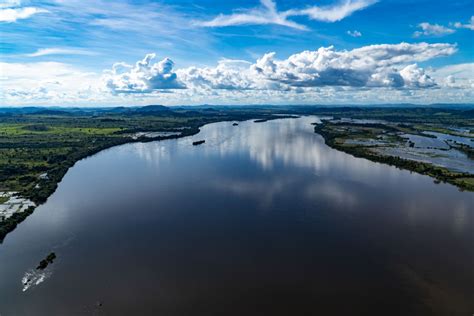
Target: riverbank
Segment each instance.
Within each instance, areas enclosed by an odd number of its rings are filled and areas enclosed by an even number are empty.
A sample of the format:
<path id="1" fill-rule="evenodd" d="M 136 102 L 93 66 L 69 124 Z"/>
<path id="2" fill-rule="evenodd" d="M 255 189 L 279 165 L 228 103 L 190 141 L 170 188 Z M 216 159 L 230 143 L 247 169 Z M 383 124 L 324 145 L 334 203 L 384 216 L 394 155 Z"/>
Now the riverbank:
<path id="1" fill-rule="evenodd" d="M 254 120 L 256 122 L 292 117 L 299 115 L 317 115 L 321 117 L 348 118 L 347 124 L 358 125 L 353 122 L 372 122 L 374 135 L 365 135 L 364 141 L 384 130 L 388 141 L 393 141 L 392 149 L 402 145 L 399 136 L 389 135 L 395 131 L 383 124 L 381 129 L 377 124 L 384 121 L 405 123 L 397 125 L 395 132 L 413 133 L 419 136 L 421 129 L 437 132 L 445 132 L 457 137 L 466 133 L 473 135 L 473 110 L 440 109 L 427 107 L 423 108 L 332 108 L 308 106 L 255 107 L 251 106 L 229 107 L 184 107 L 170 108 L 154 105 L 133 108 L 87 109 L 61 109 L 23 108 L 0 111 L 0 192 L 17 192 L 17 198 L 28 200 L 35 204 L 18 212 L 8 212 L 8 218 L 0 218 L 0 241 L 33 211 L 36 206 L 44 203 L 55 190 L 67 171 L 78 161 L 110 147 L 133 142 L 148 142 L 189 136 L 198 133 L 201 126 L 214 122 Z M 339 142 L 340 135 L 334 134 L 335 130 L 323 128 L 329 126 L 327 122 L 321 126 L 317 126 L 329 145 L 352 155 L 396 166 L 434 177 L 439 181 L 449 182 L 465 190 L 474 190 L 474 180 L 472 175 L 461 172 L 455 172 L 429 164 L 373 152 L 374 148 L 355 139 L 353 144 Z M 451 142 L 448 147 L 463 152 L 472 160 L 472 147 Z M 0 205 L 5 206 L 5 201 L 0 200 Z"/>
<path id="2" fill-rule="evenodd" d="M 262 119 L 266 120 L 283 118 L 281 115 L 276 116 L 280 111 L 234 109 L 225 111 L 189 110 L 173 111 L 160 107 L 152 106 L 129 112 L 120 112 L 108 111 L 101 114 L 93 113 L 48 113 L 16 114 L 0 115 L 1 122 L 0 127 L 0 182 L 0 191 L 10 193 L 15 192 L 15 198 L 28 201 L 26 208 L 21 207 L 14 211 L 8 204 L 10 199 L 2 198 L 0 209 L 5 208 L 4 216 L 0 216 L 0 244 L 7 234 L 15 229 L 17 225 L 29 216 L 36 207 L 42 204 L 56 191 L 58 184 L 69 169 L 78 161 L 111 147 L 134 142 L 149 142 L 180 138 L 197 134 L 202 126 L 211 123 L 223 121 L 240 121 L 254 119 Z"/>
<path id="3" fill-rule="evenodd" d="M 408 132 L 413 133 L 409 135 L 421 135 L 421 132 L 409 125 L 361 123 L 348 122 L 346 123 L 327 120 L 323 120 L 321 124 L 315 124 L 314 130 L 324 138 L 326 144 L 331 147 L 357 157 L 394 166 L 434 178 L 438 182 L 442 182 L 449 183 L 457 187 L 461 190 L 474 191 L 474 174 L 467 172 L 462 172 L 455 170 L 456 166 L 450 168 L 425 161 L 438 155 L 440 151 L 449 158 L 449 150 L 459 150 L 459 148 L 463 148 L 463 152 L 469 152 L 472 148 L 466 149 L 458 144 L 456 147 L 450 146 L 446 149 L 439 150 L 435 147 L 415 147 L 415 143 L 410 140 L 407 141 L 403 136 Z M 468 162 L 468 166 L 474 166 L 474 162 L 471 155 L 467 155 Z M 409 159 L 398 156 L 405 153 L 412 154 L 406 156 L 415 158 Z M 393 154 L 394 151 L 400 155 Z M 425 137 L 433 137 L 428 135 Z"/>
<path id="4" fill-rule="evenodd" d="M 335 313 L 368 312 L 360 305 L 371 306 L 374 314 L 388 306 L 402 306 L 405 315 L 431 315 L 433 310 L 454 314 L 471 310 L 470 289 L 474 277 L 471 266 L 474 193 L 461 192 L 451 185 L 436 185 L 431 178 L 351 156 L 328 147 L 310 124 L 319 121 L 314 115 L 296 119 L 285 119 L 257 124 L 250 120 L 233 127 L 234 121 L 205 125 L 197 135 L 175 141 L 136 143 L 111 148 L 81 161 L 68 171 L 55 193 L 10 235 L 0 247 L 0 294 L 3 313 L 14 315 L 25 313 L 36 315 L 81 314 L 88 305 L 92 311 L 97 302 L 103 303 L 102 311 L 107 314 L 140 313 L 141 309 L 188 314 L 200 301 L 210 314 L 225 314 L 234 299 L 256 284 L 263 285 L 243 299 L 238 315 L 255 307 L 255 296 L 274 303 L 274 293 L 281 293 L 283 305 L 264 312 L 271 314 L 292 306 L 302 306 L 309 311 L 314 310 L 314 293 L 322 293 L 320 303 L 329 314 L 344 297 L 344 308 Z M 35 269 L 51 251 L 58 255 L 53 264 L 44 270 Z M 192 147 L 192 141 L 206 139 L 203 147 Z M 74 285 L 75 291 L 63 291 L 69 285 Z"/>

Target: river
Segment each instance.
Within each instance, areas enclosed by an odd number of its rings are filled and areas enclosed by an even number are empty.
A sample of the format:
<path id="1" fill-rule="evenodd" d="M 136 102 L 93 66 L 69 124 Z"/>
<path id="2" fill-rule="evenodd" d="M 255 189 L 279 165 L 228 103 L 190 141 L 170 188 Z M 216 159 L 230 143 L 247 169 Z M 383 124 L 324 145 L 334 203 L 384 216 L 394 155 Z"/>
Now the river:
<path id="1" fill-rule="evenodd" d="M 199 134 L 189 137 L 158 142 L 128 144 L 108 149 L 80 161 L 68 171 L 55 193 L 0 244 L 0 316 L 45 315 L 376 315 L 471 315 L 474 311 L 474 193 L 464 192 L 449 184 L 435 184 L 431 178 L 352 156 L 329 148 L 311 125 L 318 117 L 303 117 L 296 119 L 280 119 L 260 123 L 242 122 L 237 126 L 224 122 L 204 126 Z M 39 272 L 34 268 L 51 251 L 58 256 L 46 270 Z M 206 140 L 203 145 L 193 146 L 193 141 Z"/>

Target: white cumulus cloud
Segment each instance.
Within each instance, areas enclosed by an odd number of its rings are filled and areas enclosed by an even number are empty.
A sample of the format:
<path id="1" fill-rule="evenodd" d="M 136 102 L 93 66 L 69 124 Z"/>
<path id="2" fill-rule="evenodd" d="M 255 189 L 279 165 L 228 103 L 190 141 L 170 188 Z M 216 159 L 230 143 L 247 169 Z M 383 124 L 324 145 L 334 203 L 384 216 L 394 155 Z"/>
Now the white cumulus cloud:
<path id="1" fill-rule="evenodd" d="M 474 30 L 474 16 L 471 16 L 470 20 L 465 24 L 458 22 L 454 23 L 454 26 L 457 28 L 465 28 L 470 30 Z"/>
<path id="2" fill-rule="evenodd" d="M 451 34 L 455 32 L 455 30 L 449 28 L 441 25 L 435 24 L 431 24 L 427 22 L 423 22 L 418 25 L 418 27 L 422 29 L 419 31 L 414 32 L 413 36 L 415 37 L 426 36 L 434 36 L 438 37 L 447 35 Z"/>
<path id="3" fill-rule="evenodd" d="M 356 30 L 352 31 L 348 30 L 350 31 L 347 31 L 347 33 L 349 36 L 356 37 L 361 37 L 362 35 L 362 33 Z"/>
<path id="4" fill-rule="evenodd" d="M 415 44 L 402 43 L 396 44 L 371 45 L 349 51 L 345 50 L 338 51 L 333 46 L 320 48 L 314 51 L 304 51 L 290 56 L 286 59 L 278 60 L 275 53 L 266 53 L 254 63 L 244 62 L 221 61 L 216 67 L 193 67 L 177 70 L 177 78 L 188 88 L 213 90 L 277 90 L 286 91 L 294 89 L 330 86 L 368 88 L 384 87 L 406 89 L 415 89 L 433 87 L 436 83 L 417 63 L 438 57 L 452 55 L 456 50 L 456 46 L 451 44 L 435 44 L 421 43 Z"/>
<path id="5" fill-rule="evenodd" d="M 0 5 L 0 22 L 8 23 L 12 23 L 22 19 L 26 19 L 36 14 L 41 13 L 46 13 L 50 11 L 40 8 L 28 6 L 26 7 L 21 7 L 21 0 L 4 0 Z"/>
<path id="6" fill-rule="evenodd" d="M 184 82 L 188 88 L 207 89 L 245 90 L 254 89 L 255 85 L 251 76 L 248 70 L 251 63 L 246 61 L 221 60 L 216 67 L 205 67 L 201 68 L 195 67 L 191 67 L 177 71 L 179 78 Z"/>
<path id="7" fill-rule="evenodd" d="M 107 88 L 114 93 L 149 93 L 157 90 L 174 89 L 181 89 L 185 87 L 177 78 L 176 74 L 173 70 L 174 63 L 171 59 L 166 58 L 158 62 L 153 62 L 156 56 L 155 54 L 147 54 L 143 60 L 139 61 L 133 66 L 123 63 L 118 63 L 114 64 L 111 70 L 104 71 L 103 79 Z"/>
<path id="8" fill-rule="evenodd" d="M 423 68 L 419 68 L 417 64 L 411 64 L 400 70 L 399 74 L 403 79 L 405 86 L 413 88 L 421 88 L 432 87 L 436 85 L 435 80 L 428 75 Z"/>
<path id="9" fill-rule="evenodd" d="M 457 64 L 445 66 L 434 70 L 430 71 L 430 76 L 434 78 L 443 85 L 443 84 L 448 87 L 462 89 L 469 89 L 473 91 L 474 87 L 474 63 L 464 63 L 462 64 Z"/>
<path id="10" fill-rule="evenodd" d="M 157 62 L 154 54 L 148 54 L 134 65 L 116 63 L 102 74 L 92 73 L 68 64 L 53 62 L 17 63 L 0 63 L 0 103 L 5 105 L 20 104 L 71 104 L 75 105 L 134 104 L 148 104 L 152 103 L 169 104 L 247 104 L 272 103 L 276 104 L 355 103 L 359 104 L 405 102 L 427 103 L 440 102 L 472 102 L 474 98 L 474 63 L 445 66 L 437 69 L 419 67 L 419 63 L 435 58 L 453 54 L 457 47 L 451 44 L 401 43 L 364 46 L 353 50 L 338 50 L 331 46 L 297 53 L 279 60 L 274 53 L 266 53 L 254 62 L 223 59 L 216 66 L 180 68 L 175 71 L 173 62 L 167 58 Z"/>
<path id="11" fill-rule="evenodd" d="M 434 82 L 417 66 L 411 64 L 438 57 L 452 55 L 456 50 L 456 46 L 449 44 L 430 44 L 424 43 L 414 44 L 403 43 L 392 45 L 387 44 L 367 46 L 349 51 L 338 51 L 332 47 L 322 47 L 315 51 L 305 51 L 291 56 L 284 60 L 275 60 L 275 53 L 269 53 L 260 58 L 252 68 L 261 78 L 295 87 L 339 86 L 362 87 L 393 87 L 397 88 L 408 87 L 426 87 L 433 86 Z"/>

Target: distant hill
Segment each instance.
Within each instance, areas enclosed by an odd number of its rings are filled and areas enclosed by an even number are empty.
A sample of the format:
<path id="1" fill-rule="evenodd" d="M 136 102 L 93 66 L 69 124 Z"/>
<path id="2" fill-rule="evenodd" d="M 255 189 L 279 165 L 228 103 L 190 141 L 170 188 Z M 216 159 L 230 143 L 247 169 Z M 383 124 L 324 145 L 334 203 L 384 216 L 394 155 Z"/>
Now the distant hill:
<path id="1" fill-rule="evenodd" d="M 0 107 L 0 115 L 25 114 L 52 115 L 69 115 L 94 114 L 119 114 L 142 115 L 153 115 L 170 114 L 174 112 L 171 108 L 161 105 L 147 105 L 149 106 L 137 107 L 127 107 L 123 106 L 111 108 L 94 108 L 82 107 L 84 108 L 76 107 L 41 107 L 37 106 L 27 107 Z"/>
<path id="2" fill-rule="evenodd" d="M 32 113 L 40 115 L 67 115 L 71 113 L 72 112 L 65 110 L 67 111 L 62 110 L 46 109 L 40 109 L 37 111 L 32 112 Z"/>
<path id="3" fill-rule="evenodd" d="M 169 107 L 161 105 L 133 106 L 101 107 L 62 107 L 56 106 L 46 107 L 38 106 L 16 107 L 0 107 L 0 115 L 29 114 L 52 115 L 91 115 L 113 114 L 136 115 L 181 115 L 184 111 L 188 115 L 198 113 L 194 111 L 213 113 L 225 109 L 225 110 L 234 109 L 238 110 L 249 109 L 270 109 L 279 108 L 282 110 L 300 109 L 302 108 L 318 110 L 323 110 L 335 108 L 353 112 L 371 108 L 405 108 L 409 109 L 418 108 L 422 109 L 427 108 L 448 109 L 465 110 L 465 115 L 471 115 L 474 108 L 474 104 L 429 104 L 425 105 L 411 104 L 387 104 L 365 105 L 213 105 L 203 104 L 205 105 L 185 106 L 175 106 Z"/>
<path id="4" fill-rule="evenodd" d="M 171 112 L 173 111 L 169 108 L 165 106 L 161 105 L 149 105 L 147 106 L 140 107 L 135 111 L 140 112 Z"/>

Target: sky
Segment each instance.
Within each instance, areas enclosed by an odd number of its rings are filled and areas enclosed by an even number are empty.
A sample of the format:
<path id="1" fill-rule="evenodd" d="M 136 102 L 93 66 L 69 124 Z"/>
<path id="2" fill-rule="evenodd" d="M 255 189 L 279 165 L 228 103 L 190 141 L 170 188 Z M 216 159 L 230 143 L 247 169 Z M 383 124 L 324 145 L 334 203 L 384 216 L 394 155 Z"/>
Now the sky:
<path id="1" fill-rule="evenodd" d="M 191 0 L 135 1 L 75 0 L 0 0 L 0 106 L 118 106 L 160 104 L 166 105 L 227 104 L 326 104 L 364 105 L 394 103 L 430 104 L 435 103 L 474 103 L 474 2 L 470 0 L 301 0 L 247 0 L 239 1 Z"/>

